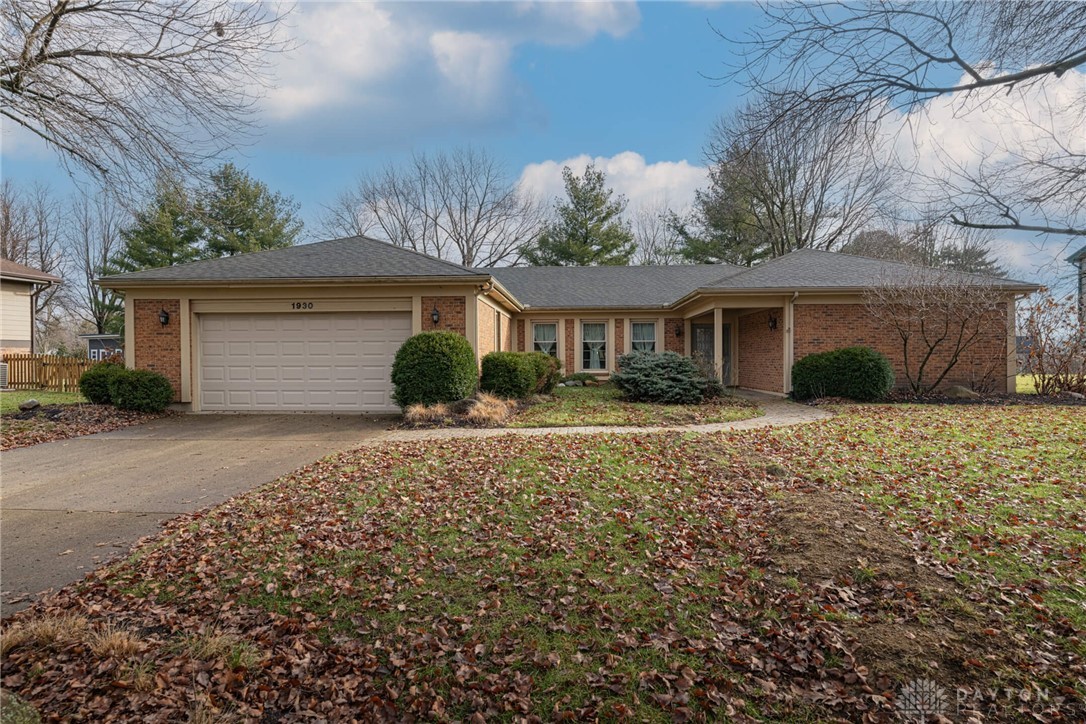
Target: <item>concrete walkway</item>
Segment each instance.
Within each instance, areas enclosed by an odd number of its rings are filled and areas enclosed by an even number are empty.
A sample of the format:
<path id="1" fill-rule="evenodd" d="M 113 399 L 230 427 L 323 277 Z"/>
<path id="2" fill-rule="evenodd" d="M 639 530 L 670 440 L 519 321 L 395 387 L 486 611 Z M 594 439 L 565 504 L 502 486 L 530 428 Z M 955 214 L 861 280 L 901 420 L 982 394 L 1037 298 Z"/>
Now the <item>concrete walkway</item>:
<path id="1" fill-rule="evenodd" d="M 139 538 L 156 533 L 164 520 L 221 502 L 339 450 L 356 447 L 370 437 L 382 435 L 390 419 L 324 415 L 180 415 L 109 432 L 5 451 L 0 456 L 0 616 L 24 607 L 42 591 L 71 583 L 113 556 L 127 551 Z"/>
<path id="2" fill-rule="evenodd" d="M 469 438 L 485 438 L 512 435 L 540 436 L 545 435 L 614 434 L 640 434 L 673 431 L 682 432 L 705 433 L 773 427 L 780 427 L 812 422 L 832 417 L 832 413 L 821 409 L 799 404 L 771 395 L 747 391 L 738 391 L 736 396 L 753 401 L 763 409 L 764 415 L 739 421 L 668 427 L 664 426 L 643 427 L 623 426 L 594 426 L 531 428 L 449 428 L 391 431 L 366 441 L 367 445 L 396 441 L 418 441 Z"/>

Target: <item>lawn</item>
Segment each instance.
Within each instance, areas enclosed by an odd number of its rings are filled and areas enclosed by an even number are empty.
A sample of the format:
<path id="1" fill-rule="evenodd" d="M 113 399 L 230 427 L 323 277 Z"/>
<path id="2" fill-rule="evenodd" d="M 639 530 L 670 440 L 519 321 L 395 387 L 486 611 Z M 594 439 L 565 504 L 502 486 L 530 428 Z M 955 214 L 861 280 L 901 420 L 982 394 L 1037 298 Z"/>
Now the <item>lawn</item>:
<path id="1" fill-rule="evenodd" d="M 19 614 L 4 627 L 2 684 L 57 718 L 232 717 L 240 719 L 572 719 L 887 720 L 903 683 L 924 676 L 947 688 L 957 720 L 979 711 L 985 720 L 1083 716 L 1083 555 L 1086 532 L 1086 420 L 1076 408 L 896 406 L 842 407 L 831 421 L 784 429 L 710 435 L 640 434 L 397 443 L 338 454 L 216 508 L 176 519 L 129 558 Z"/>
<path id="2" fill-rule="evenodd" d="M 508 427 L 630 426 L 670 426 L 724 422 L 746 419 L 763 414 L 753 403 L 739 398 L 726 397 L 699 405 L 668 405 L 624 402 L 619 391 L 609 384 L 596 387 L 560 387 L 556 389 L 553 398 L 530 406 L 520 413 L 509 423 Z"/>
<path id="3" fill-rule="evenodd" d="M 0 415 L 6 415 L 17 413 L 20 404 L 31 399 L 36 399 L 43 405 L 52 405 L 86 403 L 86 399 L 79 392 L 51 392 L 32 390 L 5 390 L 0 393 Z"/>

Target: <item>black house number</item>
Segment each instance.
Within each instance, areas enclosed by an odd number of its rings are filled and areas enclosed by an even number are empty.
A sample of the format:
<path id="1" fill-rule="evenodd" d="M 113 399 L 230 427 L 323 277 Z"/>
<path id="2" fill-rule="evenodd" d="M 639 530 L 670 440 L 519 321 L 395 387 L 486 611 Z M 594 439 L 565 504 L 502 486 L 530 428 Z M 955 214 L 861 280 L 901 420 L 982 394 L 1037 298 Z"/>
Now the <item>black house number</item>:
<path id="1" fill-rule="evenodd" d="M 314 302 L 291 302 L 291 310 L 312 310 L 314 307 Z"/>

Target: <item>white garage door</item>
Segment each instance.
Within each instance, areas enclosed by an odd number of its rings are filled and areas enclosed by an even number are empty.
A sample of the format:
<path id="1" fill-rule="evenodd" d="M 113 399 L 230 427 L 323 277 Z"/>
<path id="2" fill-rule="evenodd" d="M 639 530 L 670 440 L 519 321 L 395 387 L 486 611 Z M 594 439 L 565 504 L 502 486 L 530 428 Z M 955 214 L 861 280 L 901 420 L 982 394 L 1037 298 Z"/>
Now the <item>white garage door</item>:
<path id="1" fill-rule="evenodd" d="M 397 409 L 391 397 L 390 372 L 394 354 L 411 333 L 410 313 L 317 313 L 286 315 L 276 314 L 205 314 L 200 316 L 200 406 L 202 410 L 277 411 L 393 412 Z"/>

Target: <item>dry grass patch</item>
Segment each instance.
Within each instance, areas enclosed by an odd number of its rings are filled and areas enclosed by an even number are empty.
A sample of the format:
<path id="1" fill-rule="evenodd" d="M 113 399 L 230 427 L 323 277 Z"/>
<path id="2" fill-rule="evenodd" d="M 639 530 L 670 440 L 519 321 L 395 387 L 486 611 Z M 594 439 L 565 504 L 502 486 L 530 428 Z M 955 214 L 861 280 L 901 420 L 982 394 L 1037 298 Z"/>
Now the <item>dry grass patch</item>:
<path id="1" fill-rule="evenodd" d="M 132 656 L 139 652 L 142 647 L 140 639 L 127 630 L 106 624 L 98 630 L 91 633 L 87 638 L 87 642 L 91 650 L 96 656 L 104 658 L 109 657 L 122 658 Z"/>
<path id="2" fill-rule="evenodd" d="M 236 636 L 223 633 L 213 627 L 196 634 L 185 637 L 180 644 L 179 649 L 193 658 L 205 661 L 221 660 L 231 669 L 242 668 L 251 668 L 260 662 L 260 654 L 252 645 Z"/>
<path id="3" fill-rule="evenodd" d="M 404 413 L 404 421 L 409 425 L 424 425 L 444 422 L 450 415 L 450 411 L 448 405 L 441 403 L 430 405 L 425 405 L 420 403 L 409 406 Z"/>
<path id="4" fill-rule="evenodd" d="M 28 645 L 42 647 L 50 646 L 54 644 L 82 640 L 89 626 L 88 620 L 82 616 L 68 615 L 53 616 L 48 615 L 9 626 L 0 637 L 0 654 L 6 655 L 8 651 L 20 646 Z"/>
<path id="5" fill-rule="evenodd" d="M 503 425 L 518 408 L 518 403 L 514 400 L 506 400 L 490 394 L 481 392 L 477 396 L 473 404 L 465 416 L 468 421 L 475 425 L 488 427 Z"/>

